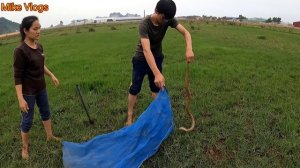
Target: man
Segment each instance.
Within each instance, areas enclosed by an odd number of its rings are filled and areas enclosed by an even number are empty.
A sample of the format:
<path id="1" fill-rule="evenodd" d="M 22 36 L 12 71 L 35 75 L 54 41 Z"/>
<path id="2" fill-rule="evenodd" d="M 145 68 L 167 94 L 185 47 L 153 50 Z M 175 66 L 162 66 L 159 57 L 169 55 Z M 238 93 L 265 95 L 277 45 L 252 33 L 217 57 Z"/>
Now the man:
<path id="1" fill-rule="evenodd" d="M 132 79 L 132 83 L 129 89 L 128 104 L 128 116 L 127 120 L 126 125 L 131 125 L 133 121 L 133 109 L 136 102 L 138 93 L 140 92 L 144 76 L 147 74 L 148 76 L 150 88 L 152 93 L 152 97 L 155 98 L 159 90 L 165 86 L 165 79 L 162 73 L 162 64 L 164 56 L 162 52 L 162 41 L 169 26 L 176 29 L 184 36 L 186 44 L 186 60 L 189 64 L 191 62 L 194 56 L 192 49 L 192 42 L 190 33 L 180 24 L 177 21 L 174 17 L 176 13 L 176 4 L 171 0 L 160 0 L 157 4 L 154 13 L 142 20 L 139 26 L 139 31 L 140 39 L 138 43 L 136 52 L 132 60 L 133 66 Z"/>

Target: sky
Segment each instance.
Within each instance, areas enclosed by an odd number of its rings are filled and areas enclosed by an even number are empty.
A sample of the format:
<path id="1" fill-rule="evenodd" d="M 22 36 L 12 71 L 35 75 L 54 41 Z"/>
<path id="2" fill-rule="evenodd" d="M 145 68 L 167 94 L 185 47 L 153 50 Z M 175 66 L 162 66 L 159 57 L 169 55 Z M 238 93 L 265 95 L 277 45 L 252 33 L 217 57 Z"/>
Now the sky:
<path id="1" fill-rule="evenodd" d="M 51 25 L 57 25 L 61 20 L 65 25 L 68 24 L 73 20 L 80 19 L 93 19 L 98 16 L 109 16 L 110 13 L 115 12 L 119 12 L 124 15 L 127 13 L 143 15 L 145 9 L 146 16 L 153 13 L 158 0 L 110 0 L 106 1 L 100 0 L 87 0 L 83 1 L 77 0 L 69 1 L 71 0 L 34 0 L 30 1 L 22 0 L 0 0 L 0 4 L 3 3 L 5 4 L 10 3 L 18 4 L 22 5 L 22 11 L 0 11 L 0 17 L 4 17 L 15 22 L 20 23 L 23 17 L 30 15 L 34 15 L 38 16 L 42 27 L 48 27 Z M 232 17 L 237 17 L 241 14 L 249 18 L 258 17 L 258 18 L 281 17 L 283 22 L 291 23 L 295 21 L 300 21 L 300 0 L 224 0 L 174 0 L 177 6 L 177 11 L 176 16 L 198 15 L 200 16 L 204 15 L 221 17 L 225 16 Z M 23 4 L 31 2 L 38 5 L 45 4 L 49 5 L 49 10 L 39 14 L 37 11 L 26 11 Z"/>

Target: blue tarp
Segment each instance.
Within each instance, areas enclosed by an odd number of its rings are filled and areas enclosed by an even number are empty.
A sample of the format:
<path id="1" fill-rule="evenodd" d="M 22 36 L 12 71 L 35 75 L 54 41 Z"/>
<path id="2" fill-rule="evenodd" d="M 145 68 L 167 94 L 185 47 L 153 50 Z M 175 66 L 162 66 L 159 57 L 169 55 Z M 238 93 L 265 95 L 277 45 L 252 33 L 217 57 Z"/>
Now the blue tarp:
<path id="1" fill-rule="evenodd" d="M 169 135 L 172 131 L 174 127 L 173 113 L 171 109 L 170 100 L 166 90 L 160 91 L 157 97 L 132 125 L 107 134 L 97 136 L 85 143 L 81 143 L 63 142 L 63 162 L 65 167 L 70 168 L 91 168 L 95 167 L 100 168 L 131 168 L 140 167 L 143 162 L 144 161 L 156 153 L 160 145 Z"/>

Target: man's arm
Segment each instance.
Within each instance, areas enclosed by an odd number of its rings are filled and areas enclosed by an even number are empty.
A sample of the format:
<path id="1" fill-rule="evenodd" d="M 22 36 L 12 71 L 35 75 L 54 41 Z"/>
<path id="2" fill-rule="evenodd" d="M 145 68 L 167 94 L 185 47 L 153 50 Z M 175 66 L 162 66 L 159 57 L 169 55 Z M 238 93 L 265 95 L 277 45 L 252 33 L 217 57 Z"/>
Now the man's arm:
<path id="1" fill-rule="evenodd" d="M 141 38 L 141 42 L 143 50 L 144 55 L 149 66 L 155 77 L 154 83 L 155 83 L 157 87 L 162 88 L 165 84 L 165 80 L 163 76 L 159 70 L 157 66 L 152 52 L 150 48 L 150 43 L 149 39 L 145 38 Z"/>
<path id="2" fill-rule="evenodd" d="M 190 33 L 180 24 L 179 23 L 176 27 L 177 30 L 184 36 L 186 43 L 186 59 L 189 64 L 193 59 L 194 57 L 194 54 L 192 48 L 192 41 Z"/>

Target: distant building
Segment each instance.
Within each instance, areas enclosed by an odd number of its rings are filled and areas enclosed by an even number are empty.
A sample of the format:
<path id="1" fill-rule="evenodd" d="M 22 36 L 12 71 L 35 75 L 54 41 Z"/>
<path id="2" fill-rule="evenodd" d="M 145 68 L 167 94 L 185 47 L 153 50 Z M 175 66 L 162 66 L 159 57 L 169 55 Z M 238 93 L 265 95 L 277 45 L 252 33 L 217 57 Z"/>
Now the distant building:
<path id="1" fill-rule="evenodd" d="M 139 21 L 143 19 L 142 17 L 117 17 L 119 18 L 115 18 L 115 21 L 119 22 L 126 21 Z"/>
<path id="2" fill-rule="evenodd" d="M 300 21 L 296 21 L 298 22 L 293 22 L 293 26 L 296 27 L 300 27 Z"/>
<path id="3" fill-rule="evenodd" d="M 70 25 L 77 25 L 90 24 L 94 23 L 94 20 L 92 19 L 83 19 L 79 20 L 72 20 Z"/>
<path id="4" fill-rule="evenodd" d="M 139 16 L 133 15 L 132 16 L 134 17 L 128 17 L 132 14 L 125 14 L 128 15 L 128 16 L 116 17 L 100 17 L 98 16 L 94 19 L 86 19 L 76 20 L 72 20 L 70 24 L 68 25 L 72 26 L 88 24 L 98 24 L 103 23 L 118 22 L 122 22 L 139 21 L 143 19 L 143 18 Z M 112 13 L 115 14 L 119 14 L 117 13 Z"/>
<path id="5" fill-rule="evenodd" d="M 97 17 L 94 19 L 94 23 L 103 23 L 112 22 L 116 21 L 116 19 L 111 17 Z"/>
<path id="6" fill-rule="evenodd" d="M 117 22 L 132 21 L 139 21 L 143 19 L 142 17 L 97 17 L 94 19 L 94 23 L 102 23 L 113 22 Z"/>
<path id="7" fill-rule="evenodd" d="M 252 23 L 265 23 L 267 19 L 261 18 L 249 18 L 247 21 L 247 22 Z"/>
<path id="8" fill-rule="evenodd" d="M 110 13 L 109 17 L 113 18 L 124 17 L 142 17 L 140 15 L 136 14 L 132 14 L 128 13 L 125 15 L 123 15 L 119 12 L 112 12 L 114 13 Z"/>
<path id="9" fill-rule="evenodd" d="M 227 20 L 225 21 L 235 22 L 240 20 L 236 17 L 228 17 L 224 16 L 226 17 L 221 18 L 221 20 Z"/>

